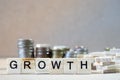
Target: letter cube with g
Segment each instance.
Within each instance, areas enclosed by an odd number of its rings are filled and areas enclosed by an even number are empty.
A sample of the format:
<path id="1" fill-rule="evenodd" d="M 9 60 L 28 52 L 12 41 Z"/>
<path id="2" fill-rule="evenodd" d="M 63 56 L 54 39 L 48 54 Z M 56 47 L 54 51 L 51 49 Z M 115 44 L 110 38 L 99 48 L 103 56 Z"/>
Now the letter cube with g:
<path id="1" fill-rule="evenodd" d="M 21 59 L 17 58 L 8 58 L 7 61 L 7 72 L 10 73 L 14 73 L 12 74 L 17 73 L 21 73 Z"/>

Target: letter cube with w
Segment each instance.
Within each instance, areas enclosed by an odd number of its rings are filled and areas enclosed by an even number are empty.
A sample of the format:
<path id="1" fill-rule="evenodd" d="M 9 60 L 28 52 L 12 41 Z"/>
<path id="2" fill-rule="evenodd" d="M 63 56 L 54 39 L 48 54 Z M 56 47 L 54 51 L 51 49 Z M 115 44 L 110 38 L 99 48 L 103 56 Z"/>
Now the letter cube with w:
<path id="1" fill-rule="evenodd" d="M 62 58 L 54 58 L 50 59 L 50 65 L 51 63 L 50 68 L 50 72 L 51 74 L 58 73 L 63 73 L 64 71 L 64 63 Z"/>

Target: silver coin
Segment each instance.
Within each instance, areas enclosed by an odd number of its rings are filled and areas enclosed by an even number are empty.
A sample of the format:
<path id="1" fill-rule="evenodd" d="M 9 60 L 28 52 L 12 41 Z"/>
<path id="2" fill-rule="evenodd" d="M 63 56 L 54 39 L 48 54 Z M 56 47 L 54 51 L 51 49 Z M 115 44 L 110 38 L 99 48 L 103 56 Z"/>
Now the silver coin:
<path id="1" fill-rule="evenodd" d="M 18 43 L 17 47 L 18 45 L 18 53 L 20 58 L 34 58 L 34 41 L 31 39 L 19 39 L 17 45 Z"/>

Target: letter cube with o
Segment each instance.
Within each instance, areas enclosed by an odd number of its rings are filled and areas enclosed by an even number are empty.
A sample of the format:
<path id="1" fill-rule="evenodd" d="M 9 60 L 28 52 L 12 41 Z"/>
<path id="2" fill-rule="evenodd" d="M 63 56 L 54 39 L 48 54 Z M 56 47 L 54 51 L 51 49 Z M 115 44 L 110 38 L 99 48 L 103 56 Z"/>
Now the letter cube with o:
<path id="1" fill-rule="evenodd" d="M 50 63 L 50 59 L 48 58 L 37 58 L 35 59 L 36 65 L 36 73 L 49 73 L 49 72 L 50 68 L 49 70 Z"/>
<path id="2" fill-rule="evenodd" d="M 10 73 L 21 73 L 21 59 L 19 58 L 8 58 L 7 61 L 7 72 Z"/>

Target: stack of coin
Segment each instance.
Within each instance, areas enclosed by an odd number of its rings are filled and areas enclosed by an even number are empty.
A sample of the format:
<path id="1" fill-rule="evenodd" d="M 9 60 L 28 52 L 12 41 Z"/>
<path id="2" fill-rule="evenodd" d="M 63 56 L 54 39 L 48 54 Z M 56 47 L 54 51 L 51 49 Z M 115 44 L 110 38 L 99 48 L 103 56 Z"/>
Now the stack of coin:
<path id="1" fill-rule="evenodd" d="M 54 46 L 53 49 L 53 54 L 52 58 L 64 58 L 64 57 L 66 53 L 69 49 L 67 46 Z"/>
<path id="2" fill-rule="evenodd" d="M 39 58 L 51 58 L 52 56 L 52 51 L 49 45 L 47 44 L 36 44 L 36 57 Z"/>
<path id="3" fill-rule="evenodd" d="M 88 49 L 83 46 L 79 46 L 81 47 L 77 46 L 75 49 L 75 52 L 76 58 L 81 58 L 86 54 L 88 54 Z"/>
<path id="4" fill-rule="evenodd" d="M 66 55 L 65 53 L 65 58 L 75 58 L 75 54 L 73 49 L 69 49 L 71 50 L 67 51 Z"/>
<path id="5" fill-rule="evenodd" d="M 22 58 L 34 58 L 34 41 L 31 39 L 19 39 L 18 42 L 18 49 L 19 57 Z"/>

